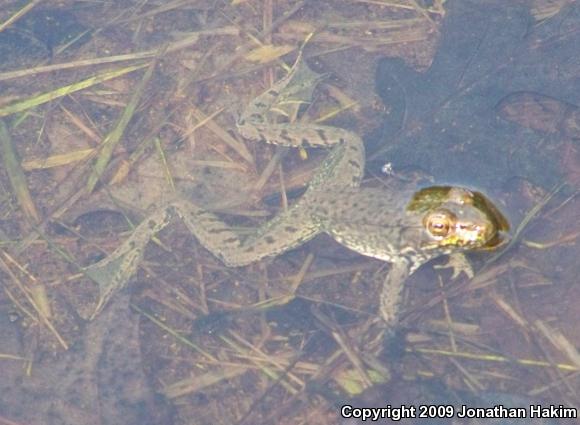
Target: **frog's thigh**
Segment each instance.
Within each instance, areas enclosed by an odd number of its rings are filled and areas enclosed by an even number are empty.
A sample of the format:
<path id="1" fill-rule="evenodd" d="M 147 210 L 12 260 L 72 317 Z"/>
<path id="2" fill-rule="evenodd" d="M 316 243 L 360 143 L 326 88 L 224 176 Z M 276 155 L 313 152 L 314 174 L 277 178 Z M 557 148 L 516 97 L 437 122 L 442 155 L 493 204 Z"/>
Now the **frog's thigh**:
<path id="1" fill-rule="evenodd" d="M 358 136 L 342 129 L 331 129 L 337 133 L 332 136 L 341 144 L 334 146 L 313 177 L 309 185 L 309 191 L 321 189 L 328 187 L 342 188 L 345 187 L 358 187 L 364 175 L 364 168 L 365 158 L 364 145 Z"/>
<path id="2" fill-rule="evenodd" d="M 294 248 L 298 247 L 320 233 L 319 225 L 308 219 L 297 221 L 293 220 L 288 214 L 284 213 L 267 223 L 264 227 L 260 228 L 256 234 L 244 240 L 242 245 L 238 251 L 232 253 L 233 258 L 238 265 L 248 264 L 266 257 L 278 255 Z"/>
<path id="3" fill-rule="evenodd" d="M 173 204 L 176 211 L 191 232 L 203 246 L 227 265 L 233 267 L 247 265 L 267 257 L 276 255 L 298 246 L 315 236 L 319 232 L 318 225 L 313 222 L 306 213 L 299 208 L 292 208 L 288 211 L 280 214 L 257 230 L 255 235 L 243 239 L 227 224 L 214 214 L 184 201 L 180 201 Z"/>
<path id="4" fill-rule="evenodd" d="M 229 265 L 228 254 L 241 249 L 242 242 L 238 234 L 232 230 L 230 225 L 221 220 L 218 216 L 193 204 L 186 201 L 181 200 L 174 202 L 171 206 L 175 212 L 183 221 L 188 229 L 196 238 L 202 246 Z"/>

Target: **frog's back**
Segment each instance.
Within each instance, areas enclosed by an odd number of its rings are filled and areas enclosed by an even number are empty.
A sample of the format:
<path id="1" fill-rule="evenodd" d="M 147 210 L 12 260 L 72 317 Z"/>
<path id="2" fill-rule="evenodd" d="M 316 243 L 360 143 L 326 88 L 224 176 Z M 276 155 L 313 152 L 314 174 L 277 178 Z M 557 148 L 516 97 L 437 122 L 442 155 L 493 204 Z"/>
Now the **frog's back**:
<path id="1" fill-rule="evenodd" d="M 314 219 L 319 222 L 322 229 L 340 243 L 359 253 L 391 262 L 398 260 L 410 249 L 414 249 L 414 244 L 408 245 L 417 238 L 420 223 L 416 223 L 416 217 L 406 214 L 406 207 L 413 193 L 410 188 L 395 192 L 382 188 L 373 188 L 357 189 L 345 188 L 338 191 L 326 191 L 317 193 L 315 202 L 311 202 Z"/>

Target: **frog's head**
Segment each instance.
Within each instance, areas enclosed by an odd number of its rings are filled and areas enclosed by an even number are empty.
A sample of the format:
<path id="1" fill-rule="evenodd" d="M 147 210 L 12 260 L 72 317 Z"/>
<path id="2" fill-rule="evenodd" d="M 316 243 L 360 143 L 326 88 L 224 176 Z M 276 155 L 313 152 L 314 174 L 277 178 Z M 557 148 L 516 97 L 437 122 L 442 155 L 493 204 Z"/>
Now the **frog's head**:
<path id="1" fill-rule="evenodd" d="M 493 249 L 503 242 L 505 233 L 509 230 L 509 224 L 503 215 L 483 194 L 459 187 L 441 186 L 435 186 L 423 189 L 415 194 L 407 207 L 408 212 L 421 215 L 422 219 L 423 235 L 421 243 L 421 248 L 424 252 L 443 253 L 476 249 Z"/>

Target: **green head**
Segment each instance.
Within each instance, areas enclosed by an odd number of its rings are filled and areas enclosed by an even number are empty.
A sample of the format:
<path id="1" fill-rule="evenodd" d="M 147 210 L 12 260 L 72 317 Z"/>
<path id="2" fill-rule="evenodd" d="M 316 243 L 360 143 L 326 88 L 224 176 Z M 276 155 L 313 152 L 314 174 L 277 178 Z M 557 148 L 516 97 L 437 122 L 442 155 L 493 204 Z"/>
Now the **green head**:
<path id="1" fill-rule="evenodd" d="M 436 186 L 423 189 L 417 192 L 407 206 L 407 212 L 421 217 L 422 227 L 422 233 L 420 248 L 424 253 L 431 252 L 435 254 L 476 249 L 490 249 L 498 246 L 504 240 L 505 234 L 509 229 L 509 224 L 504 216 L 482 193 L 459 187 L 443 186 Z"/>

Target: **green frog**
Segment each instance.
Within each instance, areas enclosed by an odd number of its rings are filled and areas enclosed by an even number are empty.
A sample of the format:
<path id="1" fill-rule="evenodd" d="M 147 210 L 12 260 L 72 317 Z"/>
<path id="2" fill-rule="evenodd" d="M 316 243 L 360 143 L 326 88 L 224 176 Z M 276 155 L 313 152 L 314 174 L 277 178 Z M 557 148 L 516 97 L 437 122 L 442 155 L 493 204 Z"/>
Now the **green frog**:
<path id="1" fill-rule="evenodd" d="M 330 152 L 311 180 L 303 196 L 290 207 L 248 235 L 242 236 L 216 215 L 186 200 L 177 200 L 156 211 L 137 227 L 130 238 L 108 257 L 84 271 L 100 284 L 101 297 L 95 314 L 99 312 L 115 292 L 125 285 L 138 266 L 146 246 L 155 233 L 177 218 L 182 220 L 201 245 L 230 267 L 244 266 L 268 257 L 277 255 L 297 247 L 321 233 L 326 233 L 345 246 L 359 253 L 389 262 L 391 266 L 380 296 L 380 314 L 388 328 L 395 324 L 406 278 L 425 262 L 442 255 L 495 246 L 508 226 L 504 217 L 481 193 L 460 187 L 436 186 L 416 192 L 416 188 L 394 192 L 384 189 L 360 188 L 365 158 L 363 141 L 357 135 L 344 129 L 321 125 L 271 122 L 267 117 L 272 108 L 283 100 L 307 91 L 302 80 L 318 81 L 318 77 L 299 58 L 286 76 L 250 103 L 237 122 L 238 132 L 248 140 L 290 147 L 310 147 L 329 148 Z"/>

